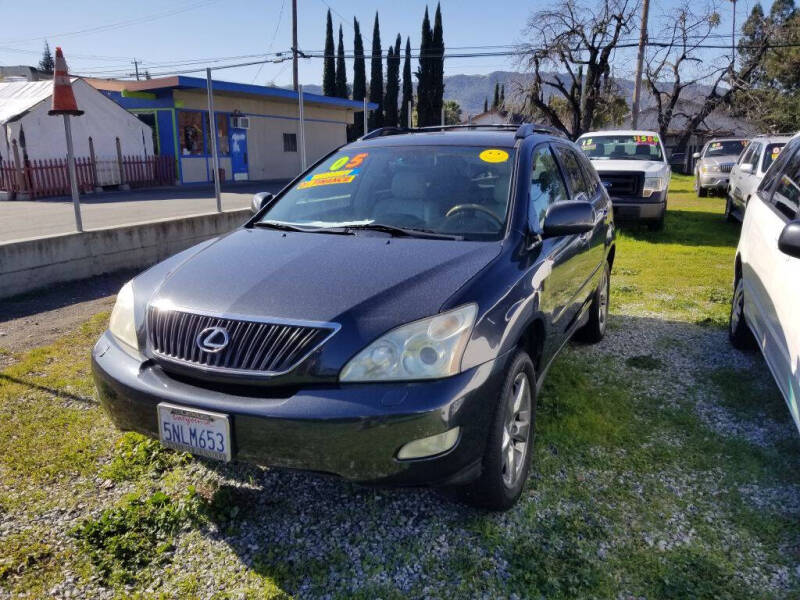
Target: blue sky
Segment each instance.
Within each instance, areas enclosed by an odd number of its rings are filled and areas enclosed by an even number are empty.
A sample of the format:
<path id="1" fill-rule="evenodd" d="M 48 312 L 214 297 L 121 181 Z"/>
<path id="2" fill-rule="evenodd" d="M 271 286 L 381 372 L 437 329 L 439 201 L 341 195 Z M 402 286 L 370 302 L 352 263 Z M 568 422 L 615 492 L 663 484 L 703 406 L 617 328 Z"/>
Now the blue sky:
<path id="1" fill-rule="evenodd" d="M 89 0 L 0 0 L 0 14 L 4 25 L 0 34 L 0 64 L 37 64 L 45 36 L 53 46 L 62 45 L 72 72 L 116 76 L 133 72 L 132 58 L 141 60 L 141 70 L 148 69 L 153 73 L 196 67 L 161 65 L 199 59 L 241 56 L 288 49 L 291 44 L 291 0 L 139 0 L 132 2 Z M 418 47 L 421 21 L 426 3 L 420 0 L 381 1 L 327 0 L 298 0 L 300 49 L 321 50 L 323 46 L 325 17 L 328 6 L 332 7 L 335 30 L 343 21 L 346 50 L 352 51 L 352 16 L 359 17 L 368 52 L 375 10 L 379 11 L 384 52 L 397 33 L 411 37 L 412 47 Z M 455 0 L 442 0 L 446 47 L 513 44 L 523 40 L 523 28 L 531 12 L 544 6 L 542 2 Z M 215 78 L 252 83 L 291 84 L 291 61 L 226 70 L 215 73 Z M 446 74 L 483 74 L 496 70 L 517 70 L 513 59 L 500 57 L 451 58 L 445 62 Z M 300 83 L 321 83 L 322 60 L 300 60 Z M 651 0 L 651 14 L 658 16 L 678 4 L 679 0 Z M 723 0 L 718 6 L 722 17 L 721 33 L 730 31 L 731 3 Z M 739 0 L 737 9 L 740 23 L 753 6 L 754 0 Z M 616 71 L 625 76 L 632 63 L 627 56 L 618 56 Z M 348 81 L 352 80 L 352 68 L 348 60 Z M 436 3 L 429 3 L 432 13 Z"/>

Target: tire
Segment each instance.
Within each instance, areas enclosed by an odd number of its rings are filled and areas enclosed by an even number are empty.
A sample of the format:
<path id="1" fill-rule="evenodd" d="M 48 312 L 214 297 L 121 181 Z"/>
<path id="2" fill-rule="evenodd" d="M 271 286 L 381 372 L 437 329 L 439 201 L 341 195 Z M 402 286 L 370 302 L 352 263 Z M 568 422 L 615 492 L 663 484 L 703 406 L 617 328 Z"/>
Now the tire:
<path id="1" fill-rule="evenodd" d="M 481 475 L 476 481 L 458 490 L 463 501 L 474 506 L 494 511 L 505 511 L 512 507 L 518 500 L 523 490 L 528 476 L 535 435 L 536 391 L 534 366 L 526 352 L 520 350 L 511 361 L 491 425 L 483 458 Z"/>
<path id="2" fill-rule="evenodd" d="M 708 195 L 708 190 L 698 185 L 698 190 L 697 188 L 698 196 L 698 197 L 703 198 L 707 197 Z"/>
<path id="3" fill-rule="evenodd" d="M 576 332 L 575 337 L 580 341 L 591 343 L 596 343 L 602 340 L 604 336 L 608 319 L 610 287 L 610 264 L 606 262 L 604 268 L 603 276 L 594 293 L 591 305 L 589 309 L 589 319 L 587 323 Z"/>
<path id="4" fill-rule="evenodd" d="M 725 217 L 728 222 L 733 223 L 737 221 L 733 213 L 733 209 L 732 202 L 730 197 L 726 197 Z"/>
<path id="5" fill-rule="evenodd" d="M 728 329 L 730 341 L 734 348 L 741 350 L 751 350 L 755 345 L 755 341 L 751 332 L 746 322 L 743 308 L 744 306 L 744 293 L 743 280 L 741 276 L 738 276 L 735 284 Z"/>

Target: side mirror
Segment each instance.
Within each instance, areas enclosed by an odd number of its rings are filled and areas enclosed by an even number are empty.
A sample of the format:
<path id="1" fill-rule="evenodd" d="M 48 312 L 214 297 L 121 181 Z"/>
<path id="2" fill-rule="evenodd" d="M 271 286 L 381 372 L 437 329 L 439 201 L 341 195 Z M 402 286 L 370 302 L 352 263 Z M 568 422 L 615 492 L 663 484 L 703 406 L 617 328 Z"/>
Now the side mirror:
<path id="1" fill-rule="evenodd" d="M 255 193 L 251 202 L 251 213 L 255 214 L 261 210 L 265 206 L 270 203 L 275 196 L 271 193 L 265 192 Z"/>
<path id="2" fill-rule="evenodd" d="M 701 154 L 698 152 L 696 152 L 692 155 L 694 159 L 699 159 L 701 158 Z"/>
<path id="3" fill-rule="evenodd" d="M 754 165 L 751 163 L 744 163 L 740 165 L 740 170 L 745 173 L 752 174 L 754 170 Z"/>
<path id="4" fill-rule="evenodd" d="M 595 224 L 595 212 L 591 203 L 587 201 L 576 200 L 557 203 L 550 206 L 546 212 L 541 236 L 545 238 L 584 233 L 591 231 Z"/>
<path id="5" fill-rule="evenodd" d="M 800 220 L 796 220 L 787 224 L 782 231 L 778 240 L 778 247 L 781 252 L 795 258 L 800 258 Z"/>

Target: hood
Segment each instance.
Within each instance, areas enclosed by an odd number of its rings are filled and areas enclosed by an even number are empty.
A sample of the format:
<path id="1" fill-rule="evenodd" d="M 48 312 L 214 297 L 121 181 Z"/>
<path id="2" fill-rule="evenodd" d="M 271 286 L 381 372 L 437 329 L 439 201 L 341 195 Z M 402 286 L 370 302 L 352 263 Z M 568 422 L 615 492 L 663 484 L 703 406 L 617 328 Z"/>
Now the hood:
<path id="1" fill-rule="evenodd" d="M 189 310 L 265 318 L 346 323 L 355 326 L 364 337 L 374 336 L 394 326 L 437 313 L 448 298 L 499 254 L 502 242 L 476 242 L 387 237 L 373 234 L 345 235 L 285 232 L 255 228 L 237 230 L 204 247 L 167 273 L 149 300 L 166 300 Z"/>
<path id="2" fill-rule="evenodd" d="M 667 167 L 667 163 L 660 161 L 627 160 L 623 159 L 593 159 L 591 162 L 597 172 L 601 174 L 605 171 L 613 171 L 617 172 L 621 171 L 640 172 L 652 172 L 656 173 L 662 171 Z"/>

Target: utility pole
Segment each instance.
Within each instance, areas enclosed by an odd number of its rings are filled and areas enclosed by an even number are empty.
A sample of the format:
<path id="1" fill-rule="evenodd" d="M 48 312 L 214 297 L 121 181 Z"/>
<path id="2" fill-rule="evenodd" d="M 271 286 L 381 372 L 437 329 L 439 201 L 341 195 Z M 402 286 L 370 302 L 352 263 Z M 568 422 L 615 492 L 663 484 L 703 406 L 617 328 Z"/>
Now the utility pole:
<path id="1" fill-rule="evenodd" d="M 292 45 L 293 67 L 293 88 L 296 93 L 298 90 L 298 51 L 297 28 L 297 0 L 292 0 Z"/>
<path id="2" fill-rule="evenodd" d="M 140 78 L 138 66 L 138 62 L 136 58 L 134 58 L 132 62 L 134 64 L 135 68 L 135 76 L 137 81 L 141 79 Z"/>
<path id="3" fill-rule="evenodd" d="M 219 160 L 217 137 L 217 126 L 213 98 L 213 82 L 211 72 L 211 68 L 206 68 L 206 75 L 207 95 L 209 123 L 211 130 L 211 141 L 213 157 L 213 176 L 217 212 L 222 212 L 221 197 L 220 173 Z"/>
<path id="4" fill-rule="evenodd" d="M 643 67 L 645 48 L 647 40 L 647 34 L 649 11 L 649 0 L 643 0 L 642 13 L 642 18 L 640 30 L 640 38 L 638 48 L 637 62 L 634 85 L 635 84 L 632 103 L 631 122 L 631 128 L 636 129 L 638 125 L 641 97 L 641 91 L 643 72 Z"/>
<path id="5" fill-rule="evenodd" d="M 736 52 L 735 54 L 736 40 L 736 0 L 731 0 L 733 5 L 732 26 L 732 32 L 731 55 L 731 62 L 732 78 L 735 71 Z"/>

